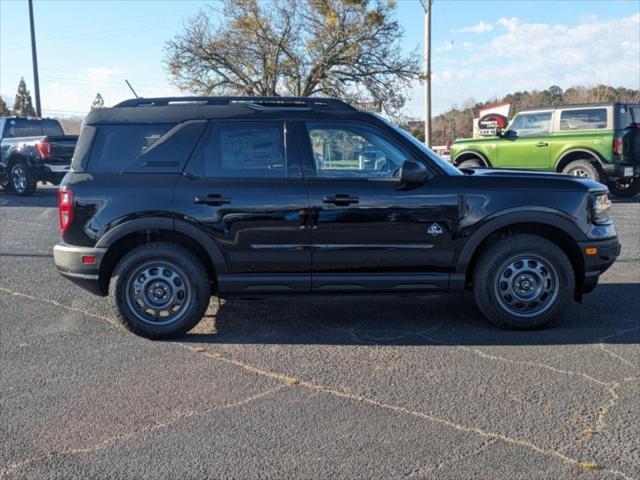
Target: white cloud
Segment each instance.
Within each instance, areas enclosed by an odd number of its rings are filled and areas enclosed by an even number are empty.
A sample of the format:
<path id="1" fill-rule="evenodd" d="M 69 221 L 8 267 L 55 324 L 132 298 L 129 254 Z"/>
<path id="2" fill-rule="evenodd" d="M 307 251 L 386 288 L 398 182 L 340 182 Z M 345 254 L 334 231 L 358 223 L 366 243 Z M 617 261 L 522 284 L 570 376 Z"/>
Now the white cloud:
<path id="1" fill-rule="evenodd" d="M 493 25 L 485 22 L 481 20 L 478 24 L 470 27 L 466 27 L 454 30 L 458 32 L 480 34 L 489 32 L 493 30 Z"/>
<path id="2" fill-rule="evenodd" d="M 519 90 L 545 89 L 554 84 L 565 89 L 575 85 L 592 86 L 600 83 L 636 89 L 640 88 L 640 13 L 626 17 L 606 20 L 591 16 L 585 17 L 575 25 L 547 23 L 530 23 L 517 18 L 501 18 L 493 36 L 456 50 L 456 55 L 447 55 L 446 62 L 437 57 L 433 61 L 433 85 L 434 113 L 445 110 L 450 106 L 470 97 L 482 100 Z M 409 104 L 421 105 L 420 96 Z M 416 95 L 420 95 L 420 89 L 415 89 Z"/>

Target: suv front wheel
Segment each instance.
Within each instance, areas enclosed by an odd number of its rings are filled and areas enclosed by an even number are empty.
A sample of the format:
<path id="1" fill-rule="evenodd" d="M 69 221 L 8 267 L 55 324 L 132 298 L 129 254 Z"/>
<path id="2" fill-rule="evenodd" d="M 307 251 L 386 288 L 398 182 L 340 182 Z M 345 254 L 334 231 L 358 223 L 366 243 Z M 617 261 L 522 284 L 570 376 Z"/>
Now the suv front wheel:
<path id="1" fill-rule="evenodd" d="M 132 250 L 123 257 L 115 269 L 114 300 L 117 317 L 124 326 L 135 333 L 144 337 L 154 339 L 164 339 L 178 337 L 189 331 L 201 320 L 209 304 L 211 292 L 207 271 L 201 261 L 187 249 L 173 243 L 157 242 L 142 245 Z"/>
<path id="2" fill-rule="evenodd" d="M 572 265 L 563 251 L 555 244 L 544 238 L 527 234 L 518 234 L 498 240 L 483 253 L 478 262 L 473 275 L 473 292 L 476 305 L 488 320 L 502 328 L 525 329 L 540 327 L 552 321 L 564 308 L 572 298 L 575 281 Z"/>

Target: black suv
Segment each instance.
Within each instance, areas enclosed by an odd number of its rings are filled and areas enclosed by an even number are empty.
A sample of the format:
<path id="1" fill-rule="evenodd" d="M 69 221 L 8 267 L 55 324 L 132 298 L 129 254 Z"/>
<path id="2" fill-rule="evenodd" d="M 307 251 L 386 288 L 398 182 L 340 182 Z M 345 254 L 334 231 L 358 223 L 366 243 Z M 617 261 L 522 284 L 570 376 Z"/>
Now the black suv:
<path id="1" fill-rule="evenodd" d="M 334 99 L 241 97 L 233 98 L 188 98 L 131 99 L 114 107 L 94 110 L 87 117 L 68 173 L 59 189 L 59 214 L 63 242 L 54 247 L 55 263 L 61 274 L 94 293 L 106 297 L 111 283 L 117 314 L 122 323 L 137 334 L 152 338 L 167 338 L 185 333 L 200 321 L 212 296 L 259 296 L 270 294 L 424 293 L 472 289 L 478 308 L 493 324 L 515 328 L 533 328 L 548 323 L 571 301 L 594 289 L 600 275 L 614 262 L 621 249 L 610 217 L 606 186 L 586 179 L 548 173 L 496 170 L 459 170 L 445 162 L 404 131 L 371 114 Z"/>

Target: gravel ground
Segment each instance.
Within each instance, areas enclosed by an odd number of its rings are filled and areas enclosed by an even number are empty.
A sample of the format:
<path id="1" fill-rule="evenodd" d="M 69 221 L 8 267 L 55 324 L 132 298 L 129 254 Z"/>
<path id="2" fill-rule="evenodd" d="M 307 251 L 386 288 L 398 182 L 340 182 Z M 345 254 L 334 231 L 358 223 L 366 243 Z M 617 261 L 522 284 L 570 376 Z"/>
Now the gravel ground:
<path id="1" fill-rule="evenodd" d="M 54 188 L 41 188 L 35 197 L 22 199 L 0 193 L 0 338 L 1 350 L 0 478 L 302 478 L 577 479 L 640 478 L 640 319 L 640 200 L 615 202 L 612 212 L 624 247 L 621 259 L 601 278 L 601 285 L 580 304 L 572 304 L 558 326 L 532 333 L 497 330 L 481 318 L 470 298 L 450 295 L 423 297 L 302 297 L 212 302 L 206 319 L 181 341 L 153 342 L 139 338 L 115 325 L 108 299 L 93 297 L 56 274 L 51 249 L 58 237 Z"/>

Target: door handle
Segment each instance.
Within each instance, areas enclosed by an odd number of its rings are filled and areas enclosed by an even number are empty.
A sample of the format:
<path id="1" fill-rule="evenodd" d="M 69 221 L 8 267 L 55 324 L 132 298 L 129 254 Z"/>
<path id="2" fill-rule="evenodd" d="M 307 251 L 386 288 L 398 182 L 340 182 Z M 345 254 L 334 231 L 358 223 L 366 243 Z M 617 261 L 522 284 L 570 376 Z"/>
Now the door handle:
<path id="1" fill-rule="evenodd" d="M 210 194 L 206 196 L 198 196 L 194 198 L 194 203 L 199 204 L 204 204 L 212 206 L 219 206 L 224 204 L 228 204 L 232 201 L 230 197 L 225 197 L 219 194 Z"/>
<path id="2" fill-rule="evenodd" d="M 337 206 L 346 206 L 351 204 L 355 204 L 359 202 L 359 197 L 353 197 L 347 194 L 337 194 L 333 196 L 323 196 L 323 203 L 329 204 L 333 204 Z"/>
<path id="3" fill-rule="evenodd" d="M 544 147 L 549 145 L 549 143 L 547 142 L 539 142 L 534 145 L 537 147 Z"/>

